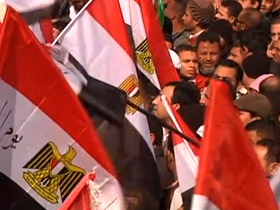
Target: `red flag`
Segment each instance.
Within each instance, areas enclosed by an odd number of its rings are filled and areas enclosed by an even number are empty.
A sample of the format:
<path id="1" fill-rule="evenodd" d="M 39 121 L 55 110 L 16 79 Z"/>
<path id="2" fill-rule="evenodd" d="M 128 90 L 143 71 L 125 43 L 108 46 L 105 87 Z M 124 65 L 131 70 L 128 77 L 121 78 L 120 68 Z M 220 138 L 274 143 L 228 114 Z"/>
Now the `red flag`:
<path id="1" fill-rule="evenodd" d="M 197 172 L 198 162 L 197 156 L 195 155 L 194 150 L 197 154 L 198 151 L 193 144 L 191 149 L 190 144 L 178 135 L 172 132 L 175 159 L 176 167 L 179 183 L 180 190 L 182 194 L 188 190 L 194 187 Z M 193 138 L 194 141 L 198 143 L 199 141 L 195 135 L 193 134 L 191 130 L 186 124 L 178 113 L 174 109 L 167 100 L 166 96 L 162 94 L 161 98 L 163 102 L 164 106 L 168 113 L 173 123 L 173 126 L 188 137 Z"/>
<path id="2" fill-rule="evenodd" d="M 0 191 L 3 201 L 1 205 L 3 209 L 17 208 L 22 210 L 27 206 L 31 209 L 59 209 L 64 201 L 69 197 L 72 191 L 86 173 L 94 170 L 97 176 L 94 181 L 104 196 L 99 198 L 102 207 L 109 209 L 124 209 L 121 191 L 116 176 L 115 169 L 96 131 L 81 104 L 50 56 L 37 40 L 26 24 L 13 9 L 8 8 L 3 25 L 0 41 L 0 134 L 1 138 L 0 145 L 0 178 L 1 186 Z"/>
<path id="3" fill-rule="evenodd" d="M 51 20 L 52 19 L 46 19 L 41 21 L 40 22 L 40 28 L 43 36 L 46 43 L 52 43 L 54 41 L 53 32 L 53 26 Z"/>
<path id="4" fill-rule="evenodd" d="M 250 142 L 240 120 L 236 109 L 233 104 L 231 96 L 230 86 L 223 81 L 211 80 L 211 99 L 206 114 L 205 128 L 206 128 L 200 152 L 200 159 L 197 183 L 192 205 L 193 210 L 201 209 L 230 210 L 276 210 L 278 208 L 271 190 L 268 181 Z"/>
<path id="5" fill-rule="evenodd" d="M 58 41 L 73 57 L 86 74 L 97 79 L 119 88 L 127 93 L 128 99 L 139 106 L 143 106 L 143 101 L 141 95 L 139 94 L 138 77 L 133 56 L 133 51 L 122 15 L 120 6 L 118 0 L 95 0 L 87 3 L 89 4 L 84 10 L 80 12 L 75 21 L 59 36 Z M 123 125 L 118 129 L 123 129 L 120 139 L 118 135 L 110 136 L 112 129 L 108 129 L 103 135 L 111 139 L 110 147 L 117 147 L 121 143 L 120 150 L 110 152 L 111 156 L 116 162 L 118 169 L 120 181 L 126 192 L 126 196 L 133 197 L 126 200 L 136 206 L 139 209 L 154 209 L 158 202 L 160 194 L 160 189 L 158 176 L 146 117 L 134 108 L 127 106 Z M 134 198 L 135 192 L 137 196 L 135 203 Z M 109 97 L 105 94 L 104 97 Z M 118 103 L 118 100 L 113 103 Z"/>
<path id="6" fill-rule="evenodd" d="M 171 61 L 170 56 L 165 43 L 159 21 L 151 1 L 143 0 L 135 0 L 141 8 L 145 28 L 153 59 L 159 80 L 161 87 L 165 86 L 168 82 L 175 81 L 179 81 L 180 79 L 178 74 L 174 66 Z"/>
<path id="7" fill-rule="evenodd" d="M 35 20 L 37 21 L 30 21 L 32 22 L 29 26 L 39 41 L 43 43 L 51 43 L 53 40 L 53 27 L 51 21 L 51 12 L 45 12 L 51 9 L 48 9 L 55 4 L 55 0 L 6 0 L 6 3 L 14 9 L 19 13 L 24 13 L 23 17 L 25 17 L 25 19 L 28 23 L 30 18 Z M 42 12 L 44 17 L 42 20 Z"/>
<path id="8" fill-rule="evenodd" d="M 76 187 L 69 198 L 68 199 L 63 205 L 60 209 L 61 210 L 91 210 L 90 202 L 89 182 L 95 179 L 95 174 L 93 173 L 88 173 L 87 175 L 83 177 L 83 178 L 80 182 Z"/>
<path id="9" fill-rule="evenodd" d="M 152 3 L 152 1 L 142 0 L 119 0 L 121 6 L 124 19 L 127 24 L 131 27 L 131 32 L 135 47 L 135 51 L 138 65 L 138 67 L 142 73 L 151 80 L 155 87 L 161 88 L 167 84 L 168 82 L 180 80 L 179 76 L 171 60 L 162 32 L 159 21 Z"/>

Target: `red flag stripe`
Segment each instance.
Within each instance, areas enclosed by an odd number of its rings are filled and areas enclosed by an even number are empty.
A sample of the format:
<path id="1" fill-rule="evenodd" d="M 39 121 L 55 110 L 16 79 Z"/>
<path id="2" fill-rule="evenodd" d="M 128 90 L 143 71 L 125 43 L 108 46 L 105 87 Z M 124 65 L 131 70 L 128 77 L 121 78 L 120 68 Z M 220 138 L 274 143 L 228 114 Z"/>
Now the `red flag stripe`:
<path id="1" fill-rule="evenodd" d="M 119 3 L 115 0 L 107 0 L 105 5 L 103 1 L 99 0 L 94 0 L 88 7 L 87 11 L 111 36 L 124 50 L 133 60 L 133 54 L 132 47 L 128 38 L 128 34 L 124 24 L 117 24 L 119 23 L 123 23 L 123 19 Z M 111 14 L 112 17 L 114 17 L 114 20 L 107 21 L 106 16 L 103 14 Z"/>
<path id="2" fill-rule="evenodd" d="M 172 62 L 164 40 L 164 39 L 158 18 L 156 14 L 153 6 L 152 1 L 146 0 L 135 0 L 139 5 L 141 9 L 145 28 L 152 55 L 160 85 L 163 87 L 169 82 L 174 81 L 179 81 L 180 79 L 178 74 Z"/>
<path id="3" fill-rule="evenodd" d="M 10 8 L 8 8 L 6 16 L 10 17 L 5 19 L 2 30 L 5 31 L 0 38 L 1 50 L 2 56 L 9 53 L 15 55 L 0 60 L 0 75 L 2 79 L 20 92 L 44 112 L 52 119 L 74 139 L 97 161 L 113 175 L 116 176 L 114 169 L 101 143 L 95 130 L 92 129 L 91 122 L 79 102 L 76 96 L 69 86 L 64 78 L 46 51 L 36 39 L 31 31 L 23 32 L 26 40 L 18 40 L 19 38 L 14 32 L 19 25 L 27 27 L 26 23 L 18 17 L 15 11 Z M 27 60 L 21 56 L 17 56 L 17 53 L 9 43 L 17 43 L 18 41 L 23 42 L 30 47 L 22 48 L 23 53 L 28 55 L 35 60 Z M 95 147 L 89 147 L 86 139 L 92 140 L 92 144 Z M 49 84 L 55 80 L 56 82 L 51 88 Z M 10 68 L 11 68 L 18 72 L 11 73 Z M 40 53 L 32 51 L 35 47 Z M 33 78 L 37 78 L 37 82 L 33 82 Z M 41 65 L 46 62 L 48 66 Z M 50 66 L 54 71 L 50 71 Z M 68 88 L 68 92 L 64 90 Z M 19 64 L 21 68 L 18 67 Z M 30 71 L 25 71 L 27 69 Z"/>
<path id="4" fill-rule="evenodd" d="M 264 209 L 269 210 L 274 210 L 278 208 L 267 180 L 247 135 L 237 113 L 237 111 L 232 102 L 230 86 L 226 82 L 215 80 L 211 80 L 211 97 L 210 102 L 207 108 L 205 124 L 205 134 L 202 142 L 197 183 L 195 193 L 206 197 L 211 202 L 221 209 L 234 210 L 260 210 Z M 193 205 L 192 210 L 200 209 Z M 221 110 L 227 110 L 222 113 Z"/>
<path id="5" fill-rule="evenodd" d="M 95 173 L 91 172 L 93 173 L 89 173 L 85 176 L 83 178 L 76 187 L 69 198 L 68 198 L 60 209 L 61 210 L 76 210 L 80 209 L 85 210 L 91 210 L 90 205 L 90 198 L 88 186 L 88 182 L 91 180 L 94 180 L 96 176 Z"/>
<path id="6" fill-rule="evenodd" d="M 54 41 L 53 34 L 53 26 L 51 20 L 52 19 L 45 19 L 47 20 L 40 21 L 40 26 L 42 33 L 43 36 L 46 43 L 52 43 Z"/>

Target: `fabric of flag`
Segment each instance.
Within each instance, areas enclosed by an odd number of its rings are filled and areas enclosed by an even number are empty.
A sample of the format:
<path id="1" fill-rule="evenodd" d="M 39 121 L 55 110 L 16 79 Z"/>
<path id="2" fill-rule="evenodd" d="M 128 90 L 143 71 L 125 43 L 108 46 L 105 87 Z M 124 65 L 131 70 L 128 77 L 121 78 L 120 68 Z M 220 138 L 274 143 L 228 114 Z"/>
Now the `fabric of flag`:
<path id="1" fill-rule="evenodd" d="M 195 144 L 191 149 L 190 145 L 192 145 L 177 134 L 173 132 L 172 135 L 176 168 L 179 184 L 180 191 L 182 195 L 192 188 L 194 187 L 195 183 L 198 165 L 198 158 L 196 154 L 198 153 L 198 149 L 195 149 Z M 192 133 L 191 129 L 187 126 L 179 114 L 174 109 L 167 100 L 166 96 L 162 95 L 161 97 L 164 105 L 172 121 L 174 127 L 184 134 L 192 139 L 199 144 L 199 141 L 196 136 Z"/>
<path id="2" fill-rule="evenodd" d="M 73 23 L 62 35 L 58 41 L 79 63 L 87 72 L 89 76 L 105 82 L 126 92 L 129 100 L 139 106 L 143 106 L 143 101 L 139 93 L 138 80 L 135 64 L 133 59 L 133 50 L 122 15 L 118 0 L 110 0 L 106 1 L 98 0 L 93 0 L 85 10 L 80 13 Z M 149 133 L 146 117 L 130 106 L 127 106 L 124 120 L 121 127 L 115 128 L 122 133 L 119 135 L 114 133 L 113 129 L 105 123 L 101 123 L 99 127 L 102 132 L 102 138 L 110 151 L 110 154 L 117 168 L 120 179 L 126 195 L 127 201 L 136 205 L 140 204 L 135 208 L 144 209 L 155 209 L 160 197 L 160 184 Z M 116 99 L 115 104 L 119 102 Z M 114 109 L 114 103 L 111 108 Z"/>
<path id="3" fill-rule="evenodd" d="M 90 210 L 94 209 L 94 206 L 90 204 L 92 203 L 97 205 L 98 201 L 95 201 L 95 202 L 91 200 L 91 197 L 94 197 L 91 195 L 90 182 L 92 182 L 95 178 L 95 174 L 93 173 L 88 173 L 87 175 L 83 177 L 83 178 L 76 187 L 73 191 L 71 195 L 63 205 L 60 209 L 61 210 Z M 94 192 L 94 189 L 92 189 L 92 192 Z"/>
<path id="4" fill-rule="evenodd" d="M 80 104 L 78 99 L 49 55 L 37 40 L 26 24 L 13 9 L 8 8 L 4 21 L 0 41 L 0 49 L 1 53 L 0 62 L 0 155 L 1 162 L 0 169 L 0 183 L 1 209 L 60 209 L 61 205 L 67 200 L 73 190 L 86 173 L 93 171 L 97 174 L 94 182 L 99 192 L 98 199 L 100 209 L 125 209 L 121 189 L 116 177 L 116 172 L 110 159 L 88 116 Z"/>
<path id="5" fill-rule="evenodd" d="M 160 89 L 167 83 L 172 81 L 176 81 L 180 80 L 177 72 L 172 62 L 165 42 L 157 15 L 154 7 L 152 1 L 140 0 L 119 0 L 121 7 L 125 23 L 130 27 L 134 49 L 138 68 L 142 74 L 146 76 L 156 88 Z"/>
<path id="6" fill-rule="evenodd" d="M 32 19 L 38 19 L 38 21 L 36 21 L 30 24 L 29 25 L 30 28 L 36 36 L 39 41 L 43 43 L 51 43 L 53 40 L 52 29 L 53 29 L 50 17 L 51 13 L 49 13 L 48 17 L 43 17 L 43 20 L 40 13 L 43 13 L 42 10 L 47 10 L 51 11 L 52 6 L 55 2 L 55 0 L 5 0 L 5 2 L 19 13 L 25 13 L 24 17 L 25 16 L 32 17 Z"/>
<path id="7" fill-rule="evenodd" d="M 211 98 L 206 112 L 205 129 L 205 133 L 202 142 L 202 147 L 200 151 L 200 158 L 198 176 L 192 204 L 192 210 L 246 210 L 276 210 L 278 208 L 271 190 L 268 181 L 256 155 L 252 145 L 239 118 L 236 108 L 234 107 L 231 95 L 230 85 L 223 81 L 217 80 L 211 80 Z"/>

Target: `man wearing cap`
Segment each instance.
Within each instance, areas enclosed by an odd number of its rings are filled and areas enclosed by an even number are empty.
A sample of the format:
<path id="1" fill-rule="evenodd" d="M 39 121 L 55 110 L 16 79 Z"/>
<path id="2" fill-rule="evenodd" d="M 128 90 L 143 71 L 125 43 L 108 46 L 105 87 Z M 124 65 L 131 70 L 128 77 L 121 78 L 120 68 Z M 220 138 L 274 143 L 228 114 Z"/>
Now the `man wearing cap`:
<path id="1" fill-rule="evenodd" d="M 253 93 L 251 94 L 245 95 L 238 99 L 234 102 L 239 111 L 239 116 L 245 127 L 248 123 L 255 121 L 254 120 L 260 119 L 264 119 L 268 117 L 270 115 L 272 108 L 270 101 L 268 100 L 266 96 L 265 96 L 261 94 Z"/>
<path id="2" fill-rule="evenodd" d="M 215 9 L 214 4 L 209 0 L 190 0 L 186 7 L 184 16 L 182 18 L 187 30 L 190 31 L 191 35 L 190 34 L 188 41 L 187 39 L 187 44 L 194 46 L 196 45 L 196 40 L 199 35 L 205 30 L 210 22 L 214 19 Z"/>

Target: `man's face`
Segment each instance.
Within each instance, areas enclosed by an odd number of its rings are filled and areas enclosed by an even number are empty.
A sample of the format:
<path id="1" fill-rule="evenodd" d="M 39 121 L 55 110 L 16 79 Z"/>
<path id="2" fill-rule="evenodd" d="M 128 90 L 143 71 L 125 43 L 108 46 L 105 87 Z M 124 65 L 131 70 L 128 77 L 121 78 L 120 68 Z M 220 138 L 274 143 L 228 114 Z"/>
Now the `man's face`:
<path id="1" fill-rule="evenodd" d="M 185 12 L 182 18 L 184 24 L 186 28 L 186 30 L 191 31 L 195 29 L 195 24 L 196 20 L 193 17 L 189 8 L 189 6 L 187 6 L 187 9 L 186 7 Z"/>
<path id="2" fill-rule="evenodd" d="M 249 130 L 251 131 L 247 131 L 249 138 L 252 143 L 257 143 L 260 139 L 261 141 L 262 137 L 258 135 L 257 131 L 255 130 Z"/>
<path id="3" fill-rule="evenodd" d="M 220 56 L 220 50 L 219 43 L 211 43 L 207 41 L 205 42 L 201 41 L 203 42 L 200 42 L 197 49 L 198 55 L 198 61 L 201 66 L 200 69 L 201 72 L 206 75 L 212 75 L 215 69 L 216 64 L 219 62 Z"/>
<path id="4" fill-rule="evenodd" d="M 252 1 L 254 0 L 238 0 L 238 1 L 242 6 L 243 9 L 248 8 L 257 8 L 258 6 L 258 2 L 256 1 L 253 3 Z"/>
<path id="5" fill-rule="evenodd" d="M 261 145 L 255 145 L 254 148 L 261 165 L 265 172 L 266 176 L 270 176 L 269 169 L 266 157 L 268 150 L 268 148 Z"/>
<path id="6" fill-rule="evenodd" d="M 165 10 L 164 10 L 166 17 L 167 17 L 171 20 L 173 20 L 174 19 L 176 15 L 175 8 L 176 4 L 175 6 L 176 2 L 173 0 L 164 0 Z"/>
<path id="7" fill-rule="evenodd" d="M 236 20 L 236 30 L 239 31 L 244 31 L 248 29 L 247 25 L 244 23 L 246 23 L 246 19 L 244 19 L 244 13 L 245 13 L 243 9 L 239 14 Z"/>
<path id="8" fill-rule="evenodd" d="M 274 41 L 271 46 L 269 50 L 270 50 L 271 57 L 276 63 L 280 63 L 280 39 L 279 39 L 275 41 Z"/>
<path id="9" fill-rule="evenodd" d="M 271 33 L 271 37 L 272 41 L 275 41 L 279 39 L 280 37 L 280 24 L 271 24 L 270 33 Z"/>
<path id="10" fill-rule="evenodd" d="M 254 120 L 255 120 L 255 118 L 251 116 L 250 112 L 240 110 L 239 112 L 239 116 L 245 128 L 246 125 Z"/>
<path id="11" fill-rule="evenodd" d="M 260 10 L 261 13 L 265 15 L 266 14 L 272 11 L 275 1 L 276 0 L 262 0 Z"/>
<path id="12" fill-rule="evenodd" d="M 168 101 L 171 103 L 171 100 L 173 96 L 174 88 L 176 87 L 172 86 L 166 86 L 161 90 L 160 95 L 159 95 L 152 101 L 153 106 L 154 104 L 154 109 L 153 111 L 154 115 L 166 122 L 168 121 L 169 117 L 169 116 L 163 104 L 162 100 L 160 96 L 161 95 L 165 95 L 166 96 Z"/>
<path id="13" fill-rule="evenodd" d="M 232 60 L 239 64 L 241 66 L 243 61 L 245 58 L 246 57 L 244 51 L 243 53 L 243 49 L 240 47 L 232 47 L 232 48 L 228 57 L 228 59 Z"/>
<path id="14" fill-rule="evenodd" d="M 213 78 L 219 79 L 223 79 L 226 80 L 231 83 L 234 88 L 236 89 L 237 85 L 236 76 L 236 70 L 233 68 L 220 65 L 216 68 L 216 69 L 214 73 Z"/>
<path id="15" fill-rule="evenodd" d="M 226 7 L 220 6 L 218 9 L 218 11 L 216 15 L 215 15 L 217 19 L 224 19 L 228 21 L 232 24 L 232 18 L 230 18 L 228 9 Z"/>
<path id="16" fill-rule="evenodd" d="M 198 62 L 197 53 L 192 51 L 183 51 L 179 53 L 179 55 L 181 63 L 181 71 L 180 69 L 181 74 L 189 78 L 193 78 L 196 76 L 198 69 Z"/>

